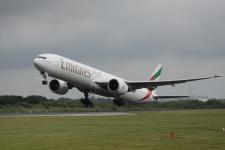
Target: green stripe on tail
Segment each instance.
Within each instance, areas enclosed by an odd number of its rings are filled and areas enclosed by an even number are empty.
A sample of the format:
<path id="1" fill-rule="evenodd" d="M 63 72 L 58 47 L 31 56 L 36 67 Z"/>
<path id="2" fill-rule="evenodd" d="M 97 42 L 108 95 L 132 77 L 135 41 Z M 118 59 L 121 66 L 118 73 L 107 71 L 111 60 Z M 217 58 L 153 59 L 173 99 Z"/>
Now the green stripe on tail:
<path id="1" fill-rule="evenodd" d="M 162 70 L 163 65 L 161 64 L 159 64 L 153 73 L 150 77 L 151 82 L 152 81 L 157 80 L 159 80 Z"/>

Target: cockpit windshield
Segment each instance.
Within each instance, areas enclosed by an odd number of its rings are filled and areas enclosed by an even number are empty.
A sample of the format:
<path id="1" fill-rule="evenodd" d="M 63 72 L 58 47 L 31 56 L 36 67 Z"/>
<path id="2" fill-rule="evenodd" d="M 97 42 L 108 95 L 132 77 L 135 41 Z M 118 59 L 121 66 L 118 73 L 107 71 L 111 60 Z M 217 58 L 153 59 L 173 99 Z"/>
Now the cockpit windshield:
<path id="1" fill-rule="evenodd" d="M 38 56 L 38 58 L 43 59 L 48 59 L 46 57 L 42 56 Z"/>

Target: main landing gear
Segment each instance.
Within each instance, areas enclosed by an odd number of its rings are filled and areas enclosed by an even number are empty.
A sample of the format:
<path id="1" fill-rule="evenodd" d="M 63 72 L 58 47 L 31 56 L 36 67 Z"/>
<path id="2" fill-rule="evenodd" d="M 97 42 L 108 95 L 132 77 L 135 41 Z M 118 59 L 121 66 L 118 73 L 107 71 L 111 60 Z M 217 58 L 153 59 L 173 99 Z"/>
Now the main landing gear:
<path id="1" fill-rule="evenodd" d="M 124 106 L 124 104 L 122 100 L 120 99 L 115 99 L 114 98 L 113 103 L 120 107 Z"/>
<path id="2" fill-rule="evenodd" d="M 47 85 L 48 83 L 47 79 L 47 75 L 46 72 L 40 72 L 40 74 L 41 74 L 43 78 L 42 83 L 42 85 Z"/>
<path id="3" fill-rule="evenodd" d="M 84 92 L 84 98 L 85 96 L 84 100 L 83 98 L 80 100 L 82 104 L 83 103 L 86 107 L 90 107 L 88 106 L 93 107 L 93 103 L 89 100 L 88 95 L 89 97 L 89 93 L 88 92 Z"/>

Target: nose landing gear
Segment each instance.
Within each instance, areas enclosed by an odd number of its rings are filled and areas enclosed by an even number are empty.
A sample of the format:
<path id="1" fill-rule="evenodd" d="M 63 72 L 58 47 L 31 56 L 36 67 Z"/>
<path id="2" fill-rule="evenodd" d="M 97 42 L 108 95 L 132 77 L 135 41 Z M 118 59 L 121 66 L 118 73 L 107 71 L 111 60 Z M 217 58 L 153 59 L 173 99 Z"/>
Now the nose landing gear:
<path id="1" fill-rule="evenodd" d="M 47 73 L 45 72 L 40 72 L 41 76 L 42 74 L 43 80 L 42 81 L 42 85 L 47 85 L 48 84 L 47 77 Z"/>

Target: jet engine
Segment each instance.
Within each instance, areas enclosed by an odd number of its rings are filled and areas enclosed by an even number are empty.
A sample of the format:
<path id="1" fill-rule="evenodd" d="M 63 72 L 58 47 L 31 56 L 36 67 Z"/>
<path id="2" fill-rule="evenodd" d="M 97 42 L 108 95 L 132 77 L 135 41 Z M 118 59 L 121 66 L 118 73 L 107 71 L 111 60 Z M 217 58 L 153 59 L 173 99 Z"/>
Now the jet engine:
<path id="1" fill-rule="evenodd" d="M 107 87 L 110 92 L 113 92 L 117 94 L 122 95 L 128 92 L 128 85 L 123 81 L 122 81 L 115 79 L 111 79 L 108 83 Z"/>
<path id="2" fill-rule="evenodd" d="M 54 79 L 50 81 L 49 86 L 50 90 L 54 93 L 58 94 L 63 95 L 67 93 L 69 88 L 67 83 L 61 80 Z"/>

